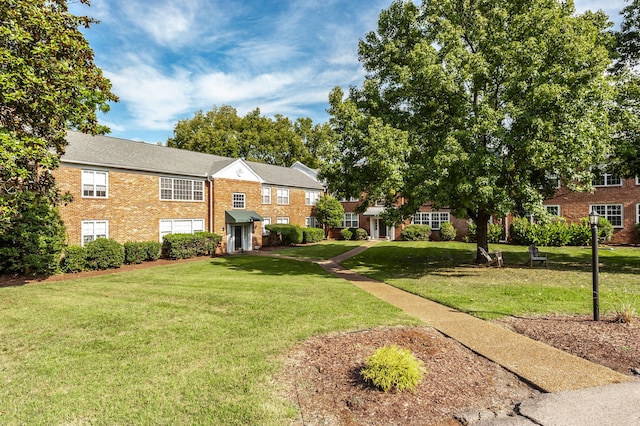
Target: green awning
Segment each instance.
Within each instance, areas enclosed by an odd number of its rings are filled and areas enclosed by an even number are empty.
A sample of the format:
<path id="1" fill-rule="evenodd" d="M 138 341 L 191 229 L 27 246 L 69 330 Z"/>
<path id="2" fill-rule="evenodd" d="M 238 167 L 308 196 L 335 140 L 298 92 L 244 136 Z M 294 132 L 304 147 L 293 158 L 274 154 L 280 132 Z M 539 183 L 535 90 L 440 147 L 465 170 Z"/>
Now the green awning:
<path id="1" fill-rule="evenodd" d="M 258 221 L 260 222 L 264 220 L 257 212 L 248 210 L 226 210 L 225 213 L 225 217 L 226 223 L 250 223 Z"/>

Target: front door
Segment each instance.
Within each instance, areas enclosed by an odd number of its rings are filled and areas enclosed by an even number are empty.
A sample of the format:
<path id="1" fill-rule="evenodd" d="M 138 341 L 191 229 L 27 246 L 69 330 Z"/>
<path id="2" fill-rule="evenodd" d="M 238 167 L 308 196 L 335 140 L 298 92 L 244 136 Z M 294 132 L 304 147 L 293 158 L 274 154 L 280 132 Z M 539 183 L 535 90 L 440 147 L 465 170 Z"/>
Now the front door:
<path id="1" fill-rule="evenodd" d="M 377 219 L 378 223 L 377 228 L 378 226 L 378 238 L 386 238 L 387 234 L 387 228 L 386 224 L 383 219 Z"/>
<path id="2" fill-rule="evenodd" d="M 242 226 L 234 226 L 234 250 L 237 251 L 242 249 L 243 247 L 242 245 L 243 241 L 242 236 L 243 238 Z"/>

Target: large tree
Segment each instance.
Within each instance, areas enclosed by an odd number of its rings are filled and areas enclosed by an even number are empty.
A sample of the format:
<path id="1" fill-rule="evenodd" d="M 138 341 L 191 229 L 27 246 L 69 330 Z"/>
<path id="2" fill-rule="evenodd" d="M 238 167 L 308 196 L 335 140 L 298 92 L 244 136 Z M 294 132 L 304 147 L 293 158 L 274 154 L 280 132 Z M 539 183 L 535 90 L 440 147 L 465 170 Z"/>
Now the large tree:
<path id="1" fill-rule="evenodd" d="M 91 18 L 69 14 L 66 0 L 3 0 L 0 4 L 0 224 L 1 247 L 8 241 L 22 241 L 9 234 L 24 225 L 22 220 L 37 221 L 39 216 L 43 227 L 50 216 L 48 212 L 38 216 L 24 210 L 32 208 L 38 211 L 47 211 L 42 204 L 54 207 L 59 198 L 51 172 L 57 167 L 67 144 L 65 138 L 67 129 L 72 128 L 92 134 L 107 131 L 97 123 L 96 109 L 108 110 L 107 102 L 118 100 L 110 90 L 110 83 L 94 63 L 93 52 L 78 27 L 88 27 L 94 22 Z M 33 232 L 37 224 L 31 223 Z M 79 0 L 88 5 L 88 0 Z"/>
<path id="2" fill-rule="evenodd" d="M 330 95 L 331 123 L 339 135 L 331 161 L 320 174 L 328 180 L 329 188 L 341 196 L 358 196 L 363 192 L 369 194 L 361 207 L 384 198 L 393 219 L 409 218 L 427 200 L 436 208 L 449 207 L 456 217 L 471 218 L 477 225 L 478 246 L 487 249 L 487 223 L 491 217 L 502 217 L 508 213 L 540 212 L 542 200 L 553 193 L 558 178 L 575 189 L 590 188 L 592 177 L 589 167 L 602 161 L 608 152 L 611 138 L 608 109 L 614 91 L 605 72 L 610 64 L 608 45 L 611 41 L 608 19 L 602 12 L 576 15 L 571 1 L 547 0 L 429 0 L 417 5 L 410 1 L 396 1 L 380 14 L 377 30 L 367 34 L 359 45 L 359 58 L 367 73 L 362 87 L 352 87 L 347 98 L 338 87 Z"/>
<path id="3" fill-rule="evenodd" d="M 299 161 L 313 168 L 318 167 L 324 147 L 330 138 L 330 129 L 325 125 L 313 125 L 310 118 L 300 118 L 294 122 L 282 115 L 276 115 L 273 119 L 263 116 L 257 108 L 243 117 L 239 116 L 235 108 L 225 105 L 204 113 L 200 111 L 192 118 L 179 121 L 174 128 L 174 136 L 167 140 L 168 146 L 230 157 L 240 157 L 248 160 L 288 167 Z"/>

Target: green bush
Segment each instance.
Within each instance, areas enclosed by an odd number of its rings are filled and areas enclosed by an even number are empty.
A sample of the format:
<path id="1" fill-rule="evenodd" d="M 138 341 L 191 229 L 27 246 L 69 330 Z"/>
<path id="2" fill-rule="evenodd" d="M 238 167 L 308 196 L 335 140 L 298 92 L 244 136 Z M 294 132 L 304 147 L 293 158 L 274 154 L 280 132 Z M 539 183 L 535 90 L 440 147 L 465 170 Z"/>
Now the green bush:
<path id="1" fill-rule="evenodd" d="M 499 243 L 503 236 L 503 230 L 501 225 L 496 223 L 488 224 L 487 231 L 487 237 L 488 243 Z M 464 239 L 468 242 L 477 242 L 477 226 L 474 222 L 470 222 L 469 225 L 467 237 Z"/>
<path id="2" fill-rule="evenodd" d="M 451 222 L 443 222 L 440 226 L 440 232 L 439 230 L 440 238 L 443 241 L 454 241 L 457 233 L 456 229 Z"/>
<path id="3" fill-rule="evenodd" d="M 147 255 L 146 250 L 146 246 L 141 242 L 125 242 L 124 245 L 125 254 L 124 263 L 129 264 L 139 264 L 146 260 Z"/>
<path id="4" fill-rule="evenodd" d="M 125 254 L 123 245 L 114 240 L 105 238 L 99 238 L 90 242 L 85 245 L 86 253 L 86 261 L 87 269 L 92 270 L 100 270 L 112 268 L 119 268 L 123 264 Z"/>
<path id="5" fill-rule="evenodd" d="M 293 245 L 302 243 L 304 237 L 303 230 L 300 226 L 288 224 L 269 224 L 264 227 L 270 232 L 269 241 L 271 245 Z"/>
<path id="6" fill-rule="evenodd" d="M 378 348 L 371 356 L 366 359 L 365 366 L 361 371 L 361 374 L 364 379 L 383 391 L 388 393 L 392 388 L 398 391 L 411 390 L 415 390 L 423 378 L 425 372 L 424 363 L 415 357 L 409 350 L 400 348 L 394 344 Z"/>
<path id="7" fill-rule="evenodd" d="M 423 225 L 414 224 L 406 226 L 402 231 L 401 234 L 401 239 L 405 241 L 428 241 L 431 234 L 431 229 L 429 225 Z"/>
<path id="8" fill-rule="evenodd" d="M 590 227 L 580 223 L 572 223 L 569 227 L 570 238 L 568 244 L 572 246 L 587 246 L 591 244 L 591 231 Z"/>
<path id="9" fill-rule="evenodd" d="M 67 273 L 75 273 L 84 271 L 86 268 L 86 251 L 84 247 L 80 246 L 73 245 L 65 247 L 63 257 L 61 261 L 61 268 L 62 272 Z"/>
<path id="10" fill-rule="evenodd" d="M 193 235 L 193 239 L 196 250 L 196 256 L 214 255 L 217 247 L 219 246 L 222 240 L 222 236 L 218 234 L 207 232 L 195 232 Z"/>
<path id="11" fill-rule="evenodd" d="M 222 239 L 220 235 L 214 233 L 204 232 L 197 232 L 193 234 L 170 234 L 164 236 L 161 251 L 163 257 L 171 259 L 184 259 L 197 256 L 212 255 L 214 254 Z"/>
<path id="12" fill-rule="evenodd" d="M 353 238 L 356 240 L 366 240 L 368 237 L 368 232 L 363 228 L 358 228 L 353 231 Z"/>
<path id="13" fill-rule="evenodd" d="M 346 228 L 345 228 L 340 231 L 340 238 L 343 240 L 351 240 L 353 235 L 353 233 L 350 229 Z"/>
<path id="14" fill-rule="evenodd" d="M 162 243 L 155 241 L 149 241 L 147 242 L 142 242 L 145 248 L 146 256 L 145 261 L 154 261 L 158 260 L 161 255 Z"/>
<path id="15" fill-rule="evenodd" d="M 308 243 L 316 243 L 322 241 L 324 238 L 324 230 L 319 228 L 303 228 L 303 243 L 307 244 Z"/>

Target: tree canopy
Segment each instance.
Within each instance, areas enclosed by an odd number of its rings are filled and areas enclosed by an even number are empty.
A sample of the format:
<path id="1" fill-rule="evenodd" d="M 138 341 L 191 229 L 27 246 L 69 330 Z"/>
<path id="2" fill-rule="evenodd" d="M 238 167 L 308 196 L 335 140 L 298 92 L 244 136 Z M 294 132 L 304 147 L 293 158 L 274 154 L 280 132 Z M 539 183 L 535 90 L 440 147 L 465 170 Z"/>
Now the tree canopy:
<path id="1" fill-rule="evenodd" d="M 368 33 L 359 43 L 359 58 L 367 73 L 363 86 L 351 88 L 347 97 L 338 87 L 330 94 L 330 122 L 338 136 L 327 164 L 321 171 L 331 190 L 341 197 L 368 195 L 361 208 L 376 200 L 386 200 L 388 216 L 396 222 L 415 213 L 428 200 L 436 208 L 449 207 L 456 217 L 473 219 L 477 226 L 478 246 L 487 249 L 487 223 L 490 217 L 502 217 L 509 213 L 541 212 L 543 199 L 553 193 L 558 178 L 574 189 L 590 188 L 592 177 L 590 167 L 603 161 L 610 150 L 612 128 L 608 110 L 615 93 L 607 72 L 613 39 L 608 18 L 601 12 L 576 15 L 572 1 L 544 0 L 429 0 L 417 5 L 409 1 L 395 1 L 380 14 L 377 30 Z"/>
<path id="2" fill-rule="evenodd" d="M 277 114 L 274 119 L 262 116 L 257 108 L 243 117 L 238 116 L 236 109 L 230 106 L 215 107 L 206 113 L 198 111 L 193 118 L 179 121 L 174 128 L 174 136 L 167 141 L 167 146 L 212 154 L 261 162 L 288 167 L 298 160 L 311 168 L 317 168 L 326 145 L 330 139 L 331 130 L 327 124 L 314 125 L 310 118 L 300 118 L 293 122 L 288 118 Z"/>

